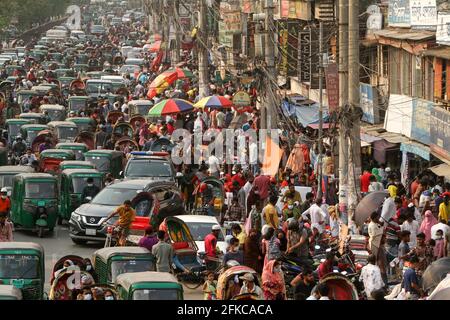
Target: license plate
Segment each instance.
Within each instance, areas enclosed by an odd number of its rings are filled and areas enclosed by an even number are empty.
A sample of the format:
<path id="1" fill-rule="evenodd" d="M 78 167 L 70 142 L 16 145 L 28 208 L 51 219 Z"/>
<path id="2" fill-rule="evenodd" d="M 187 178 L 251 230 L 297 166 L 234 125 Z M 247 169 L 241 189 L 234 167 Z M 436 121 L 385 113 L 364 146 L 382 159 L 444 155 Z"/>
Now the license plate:
<path id="1" fill-rule="evenodd" d="M 96 230 L 94 229 L 86 229 L 86 235 L 88 235 L 95 236 L 96 234 Z"/>

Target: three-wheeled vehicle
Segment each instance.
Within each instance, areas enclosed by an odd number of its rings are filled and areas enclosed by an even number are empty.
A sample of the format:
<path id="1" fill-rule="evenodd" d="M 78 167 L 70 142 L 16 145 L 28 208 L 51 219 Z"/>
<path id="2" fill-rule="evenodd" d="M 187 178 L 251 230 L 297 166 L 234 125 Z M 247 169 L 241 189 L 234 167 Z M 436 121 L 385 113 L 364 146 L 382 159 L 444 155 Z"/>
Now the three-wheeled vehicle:
<path id="1" fill-rule="evenodd" d="M 47 149 L 40 153 L 39 161 L 39 165 L 41 172 L 55 174 L 59 173 L 59 165 L 62 161 L 67 160 L 75 160 L 75 154 L 72 150 L 56 149 Z"/>
<path id="2" fill-rule="evenodd" d="M 46 110 L 47 111 L 49 118 L 50 116 L 51 121 L 64 121 L 66 117 L 66 109 L 64 106 L 56 104 L 53 105 L 49 104 L 44 104 L 40 106 L 40 110 L 43 114 Z"/>
<path id="3" fill-rule="evenodd" d="M 358 290 L 350 279 L 344 275 L 340 273 L 329 273 L 320 279 L 319 283 L 326 283 L 329 289 L 329 295 L 328 295 L 331 300 L 359 300 Z M 316 292 L 317 286 L 312 289 L 312 293 Z"/>
<path id="4" fill-rule="evenodd" d="M 57 137 L 58 142 L 65 142 L 69 143 L 74 141 L 78 134 L 78 128 L 75 123 L 74 123 L 70 121 L 52 121 L 48 123 L 49 128 L 53 133 L 54 136 Z"/>
<path id="5" fill-rule="evenodd" d="M 45 264 L 44 250 L 42 246 L 36 243 L 28 242 L 0 242 L 0 282 L 4 285 L 12 285 L 21 291 L 23 300 L 41 300 L 44 298 Z"/>
<path id="6" fill-rule="evenodd" d="M 61 172 L 60 181 L 60 202 L 58 223 L 61 224 L 63 220 L 69 220 L 72 212 L 82 204 L 88 200 L 86 199 L 81 199 L 84 188 L 87 184 L 87 178 L 93 178 L 94 184 L 101 189 L 104 187 L 103 180 L 103 174 L 97 170 L 93 169 L 66 169 Z"/>
<path id="7" fill-rule="evenodd" d="M 151 150 L 149 151 L 158 152 L 164 151 L 166 152 L 170 152 L 174 147 L 175 146 L 169 139 L 165 138 L 160 138 L 154 142 L 151 147 Z"/>
<path id="8" fill-rule="evenodd" d="M 116 124 L 113 129 L 113 133 L 119 134 L 122 136 L 129 137 L 127 138 L 133 139 L 134 134 L 134 130 L 131 124 L 127 122 L 122 122 Z"/>
<path id="9" fill-rule="evenodd" d="M 22 300 L 22 292 L 17 288 L 11 285 L 0 285 L 0 300 Z"/>
<path id="10" fill-rule="evenodd" d="M 59 171 L 62 172 L 63 170 L 70 169 L 95 169 L 95 165 L 88 161 L 81 161 L 67 160 L 69 161 L 64 161 L 59 164 Z"/>
<path id="11" fill-rule="evenodd" d="M 76 292 L 82 290 L 82 285 L 81 281 L 77 280 L 83 277 L 90 280 L 90 284 L 95 282 L 95 280 L 89 272 L 80 270 L 80 268 L 76 266 L 70 266 L 72 267 L 65 268 L 56 276 L 52 283 L 49 294 L 49 300 L 76 300 L 76 296 L 74 296 Z"/>
<path id="12" fill-rule="evenodd" d="M 5 123 L 6 128 L 8 133 L 8 144 L 11 145 L 15 140 L 17 136 L 20 132 L 20 129 L 23 125 L 32 123 L 33 121 L 29 119 L 7 119 Z"/>
<path id="13" fill-rule="evenodd" d="M 110 172 L 114 178 L 120 178 L 120 173 L 123 169 L 123 153 L 118 151 L 112 150 L 106 150 L 100 149 L 102 150 L 91 150 L 85 153 L 85 160 L 90 162 L 94 164 L 98 171 L 106 173 Z"/>
<path id="14" fill-rule="evenodd" d="M 80 133 L 86 131 L 90 132 L 94 132 L 96 125 L 95 120 L 91 119 L 93 118 L 85 117 L 70 117 L 72 118 L 67 118 L 66 121 L 70 121 L 76 124 Z"/>
<path id="15" fill-rule="evenodd" d="M 140 247 L 107 247 L 109 248 L 98 249 L 93 255 L 92 260 L 94 268 L 98 277 L 98 282 L 100 283 L 115 284 L 117 277 L 124 273 L 131 273 L 149 271 L 155 271 L 155 259 L 151 252 L 144 248 Z"/>
<path id="16" fill-rule="evenodd" d="M 14 176 L 21 173 L 33 173 L 34 169 L 30 166 L 22 166 L 18 165 L 20 166 L 0 166 L 0 185 L 8 190 L 8 196 L 11 196 L 11 191 L 12 189 Z"/>
<path id="17" fill-rule="evenodd" d="M 58 149 L 67 150 L 71 150 L 74 152 L 75 156 L 75 160 L 85 161 L 84 160 L 84 153 L 88 151 L 88 147 L 83 143 L 58 143 L 55 148 Z"/>
<path id="18" fill-rule="evenodd" d="M 22 108 L 24 103 L 28 98 L 32 98 L 38 96 L 39 96 L 38 92 L 31 90 L 22 89 L 22 90 L 17 91 L 16 95 L 17 99 L 17 102 Z"/>
<path id="19" fill-rule="evenodd" d="M 21 173 L 14 177 L 12 194 L 11 199 L 11 219 L 16 226 L 26 229 L 38 231 L 38 236 L 43 237 L 45 230 L 53 231 L 57 218 L 58 205 L 57 184 L 57 178 L 49 174 L 43 173 Z"/>
<path id="20" fill-rule="evenodd" d="M 255 284 L 261 287 L 261 281 L 259 280 L 259 276 L 256 271 L 249 267 L 240 265 L 241 266 L 235 266 L 227 269 L 219 275 L 217 286 L 217 300 L 231 300 L 236 297 L 233 296 L 229 289 L 230 289 L 228 285 L 230 280 L 237 278 L 244 275 L 244 274 L 248 273 L 252 274 L 255 280 Z M 243 281 L 239 279 L 241 287 Z"/>
<path id="21" fill-rule="evenodd" d="M 225 202 L 225 191 L 223 181 L 211 176 L 209 176 L 200 182 L 208 185 L 208 189 L 212 192 L 214 211 L 215 216 L 220 216 Z M 204 205 L 201 203 L 202 199 L 199 195 L 199 191 L 201 184 L 200 184 L 195 188 L 194 193 L 195 199 L 195 206 L 198 207 Z"/>
<path id="22" fill-rule="evenodd" d="M 39 132 L 43 131 L 44 130 L 48 130 L 48 126 L 47 125 L 39 124 L 24 124 L 20 129 L 21 134 L 24 141 L 26 142 L 27 146 L 31 147 L 35 138 L 38 136 Z"/>
<path id="23" fill-rule="evenodd" d="M 82 110 L 84 110 L 88 107 L 88 103 L 89 97 L 87 96 L 70 96 L 68 99 L 68 110 L 71 111 L 78 112 Z"/>
<path id="24" fill-rule="evenodd" d="M 130 100 L 128 104 L 129 115 L 132 116 L 136 115 L 140 115 L 146 117 L 148 114 L 148 112 L 153 105 L 153 101 L 149 100 Z"/>
<path id="25" fill-rule="evenodd" d="M 172 274 L 164 272 L 155 272 L 147 271 L 149 272 L 127 273 L 117 276 L 116 285 L 120 300 L 183 300 L 183 287 Z"/>
<path id="26" fill-rule="evenodd" d="M 45 114 L 41 113 L 35 113 L 29 112 L 27 113 L 21 113 L 19 116 L 20 119 L 27 119 L 31 121 L 33 122 L 31 123 L 42 124 L 47 124 L 49 119 L 47 118 Z"/>

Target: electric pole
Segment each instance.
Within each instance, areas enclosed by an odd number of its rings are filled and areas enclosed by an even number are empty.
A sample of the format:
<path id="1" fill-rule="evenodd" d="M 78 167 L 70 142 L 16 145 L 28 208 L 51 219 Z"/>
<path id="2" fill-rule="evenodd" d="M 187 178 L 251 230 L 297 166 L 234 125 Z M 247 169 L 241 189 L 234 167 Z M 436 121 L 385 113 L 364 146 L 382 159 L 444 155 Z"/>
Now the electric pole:
<path id="1" fill-rule="evenodd" d="M 173 58 L 173 66 L 175 67 L 180 61 L 180 53 L 181 43 L 180 34 L 181 32 L 180 27 L 179 12 L 180 0 L 176 0 L 174 1 L 173 12 L 173 18 L 175 34 L 175 52 Z"/>
<path id="2" fill-rule="evenodd" d="M 318 141 L 319 146 L 318 169 L 318 193 L 317 197 L 322 197 L 323 195 L 322 185 L 323 173 L 322 167 L 323 153 L 323 70 L 324 66 L 323 55 L 324 54 L 323 49 L 323 23 L 320 19 L 319 26 L 319 126 Z"/>
<path id="3" fill-rule="evenodd" d="M 360 136 L 360 116 L 359 107 L 360 103 L 359 56 L 359 0 L 349 0 L 349 65 L 348 94 L 349 103 L 351 110 L 351 122 L 352 126 L 350 132 L 349 157 L 349 166 L 348 170 L 349 182 L 349 227 L 351 224 L 351 218 L 355 211 L 360 195 L 360 191 L 359 179 L 361 172 L 361 162 L 360 155 L 361 151 Z"/>
<path id="4" fill-rule="evenodd" d="M 208 42 L 208 34 L 207 17 L 207 13 L 206 0 L 199 0 L 199 26 L 197 44 L 198 53 L 199 69 L 199 91 L 200 99 L 209 95 L 209 82 L 208 59 L 208 52 L 206 46 Z"/>

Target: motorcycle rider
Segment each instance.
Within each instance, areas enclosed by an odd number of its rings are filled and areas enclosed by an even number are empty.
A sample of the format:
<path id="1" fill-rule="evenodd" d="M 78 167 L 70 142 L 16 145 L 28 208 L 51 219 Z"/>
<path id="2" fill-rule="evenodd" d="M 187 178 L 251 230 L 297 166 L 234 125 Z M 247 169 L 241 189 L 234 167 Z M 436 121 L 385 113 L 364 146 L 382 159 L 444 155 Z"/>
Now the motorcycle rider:
<path id="1" fill-rule="evenodd" d="M 2 213 L 8 216 L 9 216 L 10 211 L 11 207 L 11 203 L 9 198 L 7 195 L 7 191 L 6 187 L 2 187 L 0 191 L 1 195 L 0 200 L 0 214 L 2 214 Z"/>
<path id="2" fill-rule="evenodd" d="M 81 197 L 82 201 L 85 201 L 86 198 L 89 197 L 92 199 L 99 193 L 100 189 L 99 187 L 94 184 L 94 180 L 92 177 L 88 177 L 86 183 L 87 181 L 87 185 L 84 188 L 82 192 L 82 196 Z"/>
<path id="3" fill-rule="evenodd" d="M 12 152 L 13 152 L 15 156 L 19 157 L 23 155 L 25 152 L 27 148 L 26 144 L 24 143 L 21 135 L 20 134 L 16 137 L 16 141 L 13 143 L 12 148 Z"/>
<path id="4" fill-rule="evenodd" d="M 33 161 L 37 161 L 37 160 L 36 156 L 32 153 L 32 149 L 31 148 L 27 148 L 26 152 L 20 159 L 20 165 L 32 166 Z"/>

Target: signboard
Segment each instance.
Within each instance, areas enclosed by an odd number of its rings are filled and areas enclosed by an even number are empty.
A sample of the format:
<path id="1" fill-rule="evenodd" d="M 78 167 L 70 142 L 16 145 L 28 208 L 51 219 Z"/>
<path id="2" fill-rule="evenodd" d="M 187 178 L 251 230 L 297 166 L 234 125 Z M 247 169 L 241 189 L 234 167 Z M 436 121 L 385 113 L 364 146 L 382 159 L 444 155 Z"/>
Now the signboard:
<path id="1" fill-rule="evenodd" d="M 254 12 L 254 9 L 253 0 L 242 0 L 242 12 L 246 14 L 249 14 Z"/>
<path id="2" fill-rule="evenodd" d="M 411 137 L 412 116 L 413 110 L 413 100 L 411 97 L 404 95 L 391 94 L 389 97 L 389 105 L 385 117 L 384 129 L 390 132 L 399 133 L 408 137 Z"/>
<path id="3" fill-rule="evenodd" d="M 446 45 L 450 45 L 450 12 L 439 12 L 438 15 L 438 19 L 436 31 L 436 43 Z"/>
<path id="4" fill-rule="evenodd" d="M 409 0 L 392 0 L 389 2 L 388 17 L 388 22 L 389 26 L 400 27 L 408 27 L 411 25 L 410 2 Z"/>
<path id="5" fill-rule="evenodd" d="M 370 5 L 366 11 L 369 16 L 367 20 L 367 33 L 368 35 L 373 33 L 373 32 L 377 30 L 381 30 L 383 26 L 382 24 L 383 18 L 383 16 L 380 9 L 377 5 Z"/>
<path id="6" fill-rule="evenodd" d="M 414 124 L 411 128 L 411 138 L 420 142 L 429 146 L 430 142 L 430 116 L 431 110 L 435 104 L 431 101 L 429 101 L 422 99 L 413 99 L 413 114 L 412 123 Z"/>
<path id="7" fill-rule="evenodd" d="M 336 63 L 333 63 L 328 65 L 325 71 L 326 81 L 326 86 L 328 101 L 329 112 L 333 112 L 338 110 L 339 104 L 339 80 L 338 67 Z"/>
<path id="8" fill-rule="evenodd" d="M 244 91 L 238 91 L 233 97 L 232 101 L 235 106 L 239 106 L 243 107 L 250 106 L 251 104 L 251 99 L 249 95 L 249 94 Z"/>
<path id="9" fill-rule="evenodd" d="M 450 119 L 450 112 L 440 107 L 435 107 L 431 109 L 430 126 L 430 147 L 432 151 L 449 160 L 450 160 L 450 125 L 449 127 Z"/>
<path id="10" fill-rule="evenodd" d="M 301 82 L 309 82 L 311 79 L 311 33 L 309 29 L 299 32 L 299 58 L 298 56 L 299 63 L 298 67 L 299 71 L 299 75 L 298 77 Z"/>
<path id="11" fill-rule="evenodd" d="M 287 76 L 296 76 L 298 63 L 298 34 L 300 26 L 297 20 L 289 20 L 288 23 L 288 32 L 287 47 L 288 67 Z"/>
<path id="12" fill-rule="evenodd" d="M 414 28 L 432 30 L 436 30 L 437 19 L 437 15 L 436 0 L 410 0 L 411 27 Z"/>
<path id="13" fill-rule="evenodd" d="M 406 143 L 401 143 L 400 150 L 400 151 L 405 152 L 406 152 L 417 155 L 424 159 L 428 161 L 430 160 L 430 153 L 428 148 L 422 147 L 422 146 L 418 144 Z"/>
<path id="14" fill-rule="evenodd" d="M 375 87 L 369 84 L 360 83 L 360 106 L 363 113 L 362 120 L 369 123 L 374 124 L 379 123 L 380 119 L 379 118 L 378 97 L 378 93 Z"/>
<path id="15" fill-rule="evenodd" d="M 288 19 L 286 18 L 292 19 L 311 20 L 312 18 L 311 2 L 302 0 L 280 0 L 278 5 L 274 2 L 275 12 L 279 7 L 279 13 L 274 15 L 276 19 Z"/>
<path id="16" fill-rule="evenodd" d="M 280 61 L 278 65 L 278 70 L 280 74 L 285 76 L 287 75 L 288 67 L 288 27 L 287 21 L 282 20 L 278 20 L 278 48 L 280 55 Z"/>
<path id="17" fill-rule="evenodd" d="M 219 42 L 223 45 L 232 48 L 233 46 L 233 35 L 236 34 L 241 33 L 241 11 L 237 10 L 230 11 L 224 8 L 221 3 L 221 21 L 219 21 Z"/>

